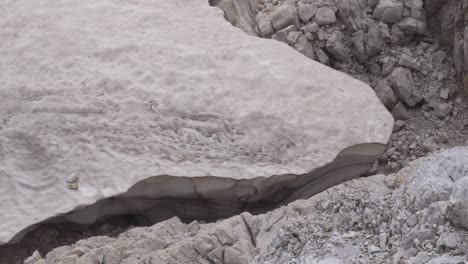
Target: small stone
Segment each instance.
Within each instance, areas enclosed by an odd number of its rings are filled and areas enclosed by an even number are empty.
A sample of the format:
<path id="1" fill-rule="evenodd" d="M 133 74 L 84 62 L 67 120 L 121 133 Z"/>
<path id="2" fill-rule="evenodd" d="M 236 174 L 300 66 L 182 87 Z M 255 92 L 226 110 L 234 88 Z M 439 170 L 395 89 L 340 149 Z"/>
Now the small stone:
<path id="1" fill-rule="evenodd" d="M 305 26 L 303 30 L 304 30 L 304 32 L 314 33 L 318 32 L 320 28 L 318 24 L 316 22 L 312 22 L 314 23 L 311 23 Z"/>
<path id="2" fill-rule="evenodd" d="M 371 254 L 383 251 L 378 247 L 373 245 L 370 245 L 368 248 L 368 253 Z"/>
<path id="3" fill-rule="evenodd" d="M 320 48 L 319 48 L 315 50 L 316 55 L 319 62 L 325 65 L 329 65 L 330 64 L 330 60 L 327 54 Z"/>
<path id="4" fill-rule="evenodd" d="M 294 47 L 298 51 L 309 58 L 314 60 L 315 58 L 315 54 L 314 49 L 311 43 L 306 37 L 302 36 L 297 40 L 297 42 Z"/>
<path id="5" fill-rule="evenodd" d="M 421 65 L 417 60 L 410 56 L 404 53 L 402 53 L 399 58 L 399 64 L 404 67 L 410 68 L 411 69 L 420 71 Z"/>
<path id="6" fill-rule="evenodd" d="M 397 132 L 401 130 L 405 127 L 406 122 L 402 120 L 397 120 L 394 125 L 394 127 L 393 132 Z"/>
<path id="7" fill-rule="evenodd" d="M 348 63 L 352 61 L 350 55 L 350 53 L 347 47 L 343 42 L 344 37 L 342 33 L 338 31 L 335 31 L 330 37 L 327 42 L 326 47 L 327 49 L 334 58 L 342 62 L 348 62 Z"/>
<path id="8" fill-rule="evenodd" d="M 271 16 L 269 13 L 264 12 L 260 12 L 256 15 L 255 19 L 258 27 L 259 35 L 262 37 L 266 38 L 270 38 L 275 32 L 275 31 L 272 25 Z"/>
<path id="9" fill-rule="evenodd" d="M 449 97 L 449 92 L 450 92 L 448 88 L 445 88 L 441 90 L 440 94 L 440 98 L 445 99 L 443 100 L 447 100 Z"/>
<path id="10" fill-rule="evenodd" d="M 288 37 L 291 32 L 297 32 L 296 29 L 297 28 L 293 25 L 290 26 L 285 28 L 273 34 L 271 38 L 275 40 L 289 44 L 289 42 Z"/>
<path id="11" fill-rule="evenodd" d="M 291 31 L 293 32 L 289 32 L 287 36 L 287 40 L 288 44 L 293 45 L 291 44 L 295 44 L 298 40 L 300 35 L 299 32 L 295 31 Z"/>
<path id="12" fill-rule="evenodd" d="M 401 30 L 397 25 L 393 25 L 391 31 L 392 41 L 391 39 L 392 44 L 397 45 L 397 44 L 401 44 L 405 39 L 405 35 L 404 34 Z"/>
<path id="13" fill-rule="evenodd" d="M 385 76 L 389 75 L 392 71 L 397 62 L 397 59 L 393 57 L 385 57 L 382 61 L 383 65 L 382 66 L 382 75 Z"/>
<path id="14" fill-rule="evenodd" d="M 435 113 L 438 117 L 443 118 L 447 117 L 450 113 L 452 108 L 448 103 L 443 102 L 443 103 L 438 104 L 436 108 L 434 110 Z"/>
<path id="15" fill-rule="evenodd" d="M 401 67 L 395 68 L 387 79 L 396 95 L 408 105 L 412 107 L 419 103 L 423 100 L 423 95 L 414 84 L 414 80 L 411 71 Z"/>
<path id="16" fill-rule="evenodd" d="M 432 56 L 432 62 L 435 64 L 442 64 L 446 57 L 446 53 L 443 51 L 439 51 L 435 52 Z"/>
<path id="17" fill-rule="evenodd" d="M 400 102 L 398 103 L 397 103 L 391 112 L 395 120 L 408 120 L 410 117 L 409 113 L 404 105 Z"/>
<path id="18" fill-rule="evenodd" d="M 319 25 L 326 25 L 335 23 L 337 21 L 336 18 L 335 12 L 330 8 L 328 7 L 321 7 L 317 9 L 315 16 L 315 22 Z"/>
<path id="19" fill-rule="evenodd" d="M 426 152 L 432 152 L 436 150 L 437 149 L 437 145 L 434 143 L 434 139 L 433 137 L 429 137 L 425 139 L 422 144 L 423 147 Z"/>
<path id="20" fill-rule="evenodd" d="M 397 99 L 392 89 L 387 83 L 385 80 L 380 80 L 375 89 L 375 92 L 377 96 L 384 105 L 390 112 L 396 104 L 397 103 Z"/>
<path id="21" fill-rule="evenodd" d="M 68 189 L 73 190 L 77 190 L 79 187 L 79 182 L 78 171 L 74 171 L 66 181 L 66 185 Z"/>

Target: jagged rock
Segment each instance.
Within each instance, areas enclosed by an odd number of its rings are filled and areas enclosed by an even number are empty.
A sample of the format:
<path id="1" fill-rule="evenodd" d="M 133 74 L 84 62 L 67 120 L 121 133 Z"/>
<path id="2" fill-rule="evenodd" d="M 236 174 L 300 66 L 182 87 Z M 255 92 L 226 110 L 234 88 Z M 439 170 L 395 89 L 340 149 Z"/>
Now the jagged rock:
<path id="1" fill-rule="evenodd" d="M 382 61 L 383 65 L 382 66 L 382 75 L 385 76 L 389 75 L 393 70 L 395 65 L 396 65 L 397 61 L 397 59 L 393 57 L 385 57 Z"/>
<path id="2" fill-rule="evenodd" d="M 379 0 L 379 1 L 376 7 L 375 7 L 373 15 L 376 18 L 383 22 L 389 23 L 393 23 L 398 21 L 402 18 L 403 12 L 403 4 L 401 1 L 397 0 Z"/>
<path id="3" fill-rule="evenodd" d="M 258 28 L 259 34 L 261 37 L 268 38 L 272 36 L 275 32 L 272 22 L 271 13 L 267 12 L 261 12 L 256 15 L 256 21 Z"/>
<path id="4" fill-rule="evenodd" d="M 457 222 L 462 226 L 468 230 L 468 192 L 467 194 L 468 186 L 468 171 L 465 164 L 460 163 L 454 172 L 457 175 L 449 175 L 456 180 L 454 188 L 450 197 L 451 211 Z M 457 181 L 456 178 L 461 178 Z"/>
<path id="5" fill-rule="evenodd" d="M 316 55 L 319 62 L 325 65 L 329 65 L 330 64 L 330 60 L 328 56 L 322 49 L 319 48 L 315 50 Z"/>
<path id="6" fill-rule="evenodd" d="M 381 101 L 387 109 L 391 111 L 396 104 L 397 103 L 397 99 L 392 89 L 387 83 L 385 80 L 381 80 L 377 85 L 375 89 L 377 96 Z"/>
<path id="7" fill-rule="evenodd" d="M 2 122 L 0 129 L 0 244 L 17 241 L 41 222 L 92 224 L 104 217 L 120 214 L 138 214 L 152 223 L 177 215 L 185 219 L 216 219 L 229 217 L 245 210 L 256 211 L 260 205 L 277 206 L 315 193 L 370 170 L 376 156 L 383 151 L 392 131 L 393 120 L 369 86 L 307 58 L 282 43 L 249 36 L 224 20 L 222 12 L 200 0 L 176 1 L 99 1 L 46 1 L 25 0 L 9 2 L 8 20 L 0 20 L 2 31 L 22 34 L 2 34 L 2 43 L 18 43 L 2 53 L 0 103 Z M 198 252 L 185 245 L 186 240 L 165 250 L 189 249 L 185 255 L 190 259 L 204 250 L 213 258 L 242 259 L 235 251 L 251 247 L 244 221 L 237 216 L 236 228 L 217 232 L 213 242 L 200 240 Z M 295 24 L 295 13 L 284 3 L 273 14 L 273 24 L 278 30 Z M 79 179 L 76 191 L 67 188 L 69 179 Z M 84 256 L 90 261 L 101 253 L 90 249 Z M 103 241 L 107 254 L 115 256 L 108 247 L 116 238 Z M 156 263 L 164 263 L 156 251 L 151 247 Z M 154 243 L 143 239 L 130 247 Z M 237 248 L 225 249 L 238 240 Z M 138 263 L 129 257 L 126 263 Z"/>
<path id="8" fill-rule="evenodd" d="M 397 25 L 401 30 L 403 33 L 408 34 L 419 34 L 423 35 L 427 32 L 426 23 L 412 17 L 407 17 L 398 22 Z"/>
<path id="9" fill-rule="evenodd" d="M 407 120 L 411 117 L 410 116 L 407 109 L 406 108 L 402 103 L 401 101 L 394 106 L 391 112 L 395 120 Z"/>
<path id="10" fill-rule="evenodd" d="M 401 53 L 398 61 L 399 65 L 404 67 L 419 71 L 421 68 L 421 63 L 411 56 L 404 53 Z"/>
<path id="11" fill-rule="evenodd" d="M 361 14 L 363 13 L 361 3 L 357 0 L 343 0 L 337 2 L 338 13 L 340 18 L 349 30 L 356 31 L 360 29 L 362 29 L 363 25 Z"/>
<path id="12" fill-rule="evenodd" d="M 366 61 L 368 57 L 366 53 L 365 42 L 364 38 L 365 34 L 363 30 L 359 30 L 353 34 L 352 41 L 353 42 L 354 54 L 360 63 L 362 63 Z"/>
<path id="13" fill-rule="evenodd" d="M 381 51 L 384 45 L 384 42 L 379 29 L 377 26 L 372 26 L 365 35 L 364 38 L 365 45 L 366 51 L 366 56 L 368 57 L 372 57 Z"/>
<path id="14" fill-rule="evenodd" d="M 346 62 L 352 62 L 351 58 L 350 53 L 347 47 L 343 42 L 344 38 L 342 33 L 338 31 L 335 31 L 330 37 L 327 42 L 326 47 L 327 49 L 334 58 L 339 61 Z"/>
<path id="15" fill-rule="evenodd" d="M 391 35 L 392 41 L 391 39 L 392 44 L 397 45 L 401 44 L 403 43 L 405 39 L 405 35 L 404 34 L 401 30 L 397 25 L 393 25 L 391 31 Z"/>
<path id="16" fill-rule="evenodd" d="M 404 0 L 404 5 L 410 9 L 411 15 L 412 17 L 417 19 L 421 18 L 421 17 L 423 10 L 423 0 Z"/>
<path id="17" fill-rule="evenodd" d="M 317 10 L 317 6 L 313 4 L 305 4 L 301 2 L 298 2 L 297 4 L 297 8 L 299 17 L 303 22 L 307 22 L 316 14 Z"/>
<path id="18" fill-rule="evenodd" d="M 442 64 L 444 61 L 446 57 L 446 53 L 443 51 L 439 51 L 435 52 L 432 56 L 432 62 L 436 64 Z"/>
<path id="19" fill-rule="evenodd" d="M 281 5 L 273 12 L 271 17 L 273 28 L 277 31 L 281 30 L 291 25 L 295 25 L 297 29 L 298 27 L 299 29 L 299 20 L 295 2 L 294 0 L 288 0 L 283 4 Z"/>
<path id="20" fill-rule="evenodd" d="M 326 25 L 335 23 L 337 21 L 336 18 L 335 13 L 332 8 L 326 7 L 321 7 L 317 9 L 315 16 L 315 22 L 319 25 Z"/>
<path id="21" fill-rule="evenodd" d="M 291 25 L 277 32 L 273 35 L 272 34 L 272 39 L 289 44 L 290 40 L 288 38 L 289 34 L 292 33 L 296 32 L 297 33 L 295 25 Z"/>
<path id="22" fill-rule="evenodd" d="M 315 54 L 313 46 L 307 38 L 303 36 L 301 36 L 295 45 L 295 49 L 309 58 L 314 60 L 315 58 Z"/>
<path id="23" fill-rule="evenodd" d="M 415 87 L 413 77 L 411 71 L 401 67 L 396 67 L 393 71 L 387 78 L 391 87 L 399 99 L 403 100 L 406 104 L 410 106 L 414 106 L 423 100 L 422 93 Z"/>
<path id="24" fill-rule="evenodd" d="M 315 33 L 319 31 L 320 29 L 319 25 L 315 22 L 308 24 L 304 27 L 304 32 L 313 33 Z"/>

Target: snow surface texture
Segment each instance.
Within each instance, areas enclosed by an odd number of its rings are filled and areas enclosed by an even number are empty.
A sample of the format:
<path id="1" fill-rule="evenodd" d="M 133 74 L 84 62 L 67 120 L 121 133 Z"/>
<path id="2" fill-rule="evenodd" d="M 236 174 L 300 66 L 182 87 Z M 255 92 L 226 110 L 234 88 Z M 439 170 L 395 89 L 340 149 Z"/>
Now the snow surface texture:
<path id="1" fill-rule="evenodd" d="M 258 264 L 338 264 L 353 263 L 460 264 L 468 262 L 468 231 L 462 227 L 467 224 L 468 200 L 467 186 L 468 178 L 468 148 L 456 148 L 417 161 L 395 174 L 387 176 L 380 175 L 352 180 L 329 189 L 307 200 L 300 200 L 266 214 L 253 216 L 246 213 L 215 223 L 203 224 L 195 221 L 190 224 L 183 224 L 176 218 L 146 228 L 133 228 L 115 238 L 100 236 L 82 240 L 73 245 L 57 248 L 43 257 L 36 252 L 25 264 L 66 263 L 118 263 L 122 264 L 149 263 L 179 264 L 183 263 Z"/>
<path id="2" fill-rule="evenodd" d="M 148 206 L 137 203 L 101 203 L 87 208 L 86 215 L 77 210 L 103 199 L 123 194 L 133 187 L 123 198 L 165 199 L 182 198 L 186 201 L 201 200 L 221 203 L 224 207 L 241 209 L 244 204 L 273 203 L 305 195 L 302 191 L 294 196 L 291 191 L 307 184 L 313 186 L 304 192 L 310 195 L 344 180 L 354 178 L 367 169 L 377 154 L 381 153 L 392 131 L 393 119 L 367 85 L 350 77 L 310 60 L 282 43 L 249 36 L 224 20 L 222 10 L 209 6 L 206 0 L 156 0 L 152 1 L 94 0 L 72 1 L 6 0 L 0 4 L 0 36 L 0 203 L 0 244 L 18 241 L 32 225 L 61 214 L 61 220 L 90 225 L 103 216 L 124 213 L 133 210 L 146 210 Z M 197 217 L 199 212 L 182 203 L 178 205 L 165 204 L 161 212 L 152 216 L 155 220 L 181 214 L 187 217 Z M 280 188 L 287 188 L 289 197 L 278 195 Z"/>

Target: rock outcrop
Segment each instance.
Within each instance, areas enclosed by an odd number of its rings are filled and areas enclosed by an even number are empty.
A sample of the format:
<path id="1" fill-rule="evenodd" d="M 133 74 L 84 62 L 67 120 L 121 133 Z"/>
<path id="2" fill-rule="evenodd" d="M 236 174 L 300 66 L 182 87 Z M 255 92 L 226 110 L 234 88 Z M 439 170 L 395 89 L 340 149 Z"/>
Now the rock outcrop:
<path id="1" fill-rule="evenodd" d="M 392 131 L 393 119 L 368 85 L 317 63 L 279 42 L 249 36 L 226 22 L 221 11 L 202 0 L 114 1 L 47 1 L 20 0 L 0 3 L 0 10 L 8 10 L 8 17 L 1 20 L 0 65 L 0 206 L 0 244 L 17 241 L 37 224 L 45 222 L 91 224 L 103 217 L 126 213 L 141 214 L 155 222 L 177 215 L 182 218 L 211 220 L 234 215 L 242 211 L 261 212 L 302 197 L 307 197 L 343 181 L 357 177 L 370 168 L 376 156 L 383 151 Z M 277 21 L 272 22 L 276 30 L 297 20 Z"/>
<path id="2" fill-rule="evenodd" d="M 358 179 L 336 186 L 309 199 L 297 201 L 289 205 L 265 214 L 255 216 L 246 213 L 215 223 L 203 224 L 196 221 L 184 225 L 177 217 L 146 228 L 134 228 L 114 238 L 103 236 L 82 240 L 73 245 L 57 248 L 43 257 L 37 252 L 27 260 L 26 264 L 65 263 L 116 263 L 126 264 L 141 263 L 222 263 L 239 264 L 256 263 L 260 264 L 291 263 L 305 264 L 316 263 L 406 263 L 410 264 L 427 263 L 459 264 L 468 261 L 468 232 L 466 228 L 468 195 L 466 191 L 468 179 L 468 148 L 456 148 L 415 162 L 398 173 L 387 176 L 381 175 Z"/>

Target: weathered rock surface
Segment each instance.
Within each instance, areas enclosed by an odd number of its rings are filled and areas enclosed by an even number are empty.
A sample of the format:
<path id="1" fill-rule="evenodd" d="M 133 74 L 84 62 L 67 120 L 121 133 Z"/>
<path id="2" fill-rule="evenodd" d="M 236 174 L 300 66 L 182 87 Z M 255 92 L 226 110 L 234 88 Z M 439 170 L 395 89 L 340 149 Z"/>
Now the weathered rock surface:
<path id="1" fill-rule="evenodd" d="M 307 200 L 301 200 L 266 214 L 253 216 L 246 213 L 215 223 L 205 224 L 194 222 L 185 225 L 176 218 L 145 228 L 134 228 L 115 238 L 102 236 L 80 241 L 73 245 L 57 248 L 42 258 L 37 252 L 29 260 L 28 264 L 61 263 L 89 263 L 93 260 L 109 263 L 243 263 L 257 263 L 261 264 L 288 263 L 308 264 L 313 263 L 406 263 L 410 264 L 429 263 L 459 264 L 468 261 L 468 231 L 458 224 L 451 221 L 453 213 L 466 223 L 466 188 L 468 180 L 468 149 L 457 148 L 416 161 L 398 173 L 387 176 L 381 175 L 358 179 L 334 187 Z"/>
<path id="2" fill-rule="evenodd" d="M 37 223 L 47 221 L 91 224 L 102 217 L 116 214 L 144 212 L 146 218 L 157 221 L 176 215 L 185 218 L 215 218 L 231 216 L 245 210 L 258 211 L 316 193 L 337 183 L 357 176 L 368 169 L 377 155 L 382 152 L 392 130 L 393 120 L 370 87 L 344 74 L 317 63 L 279 42 L 252 37 L 226 23 L 221 11 L 202 0 L 106 1 L 47 1 L 20 0 L 3 2 L 0 7 L 8 17 L 0 19 L 1 36 L 0 47 L 0 112 L 2 119 L 0 129 L 0 244 L 17 241 Z M 273 27 L 278 30 L 297 21 L 273 16 Z M 234 228 L 225 238 L 220 234 L 220 244 L 230 243 Z M 200 252 L 210 252 L 209 244 L 200 243 Z M 222 253 L 235 259 L 236 249 Z M 102 249 L 112 255 L 112 249 Z M 111 243 L 105 239 L 98 243 Z"/>

